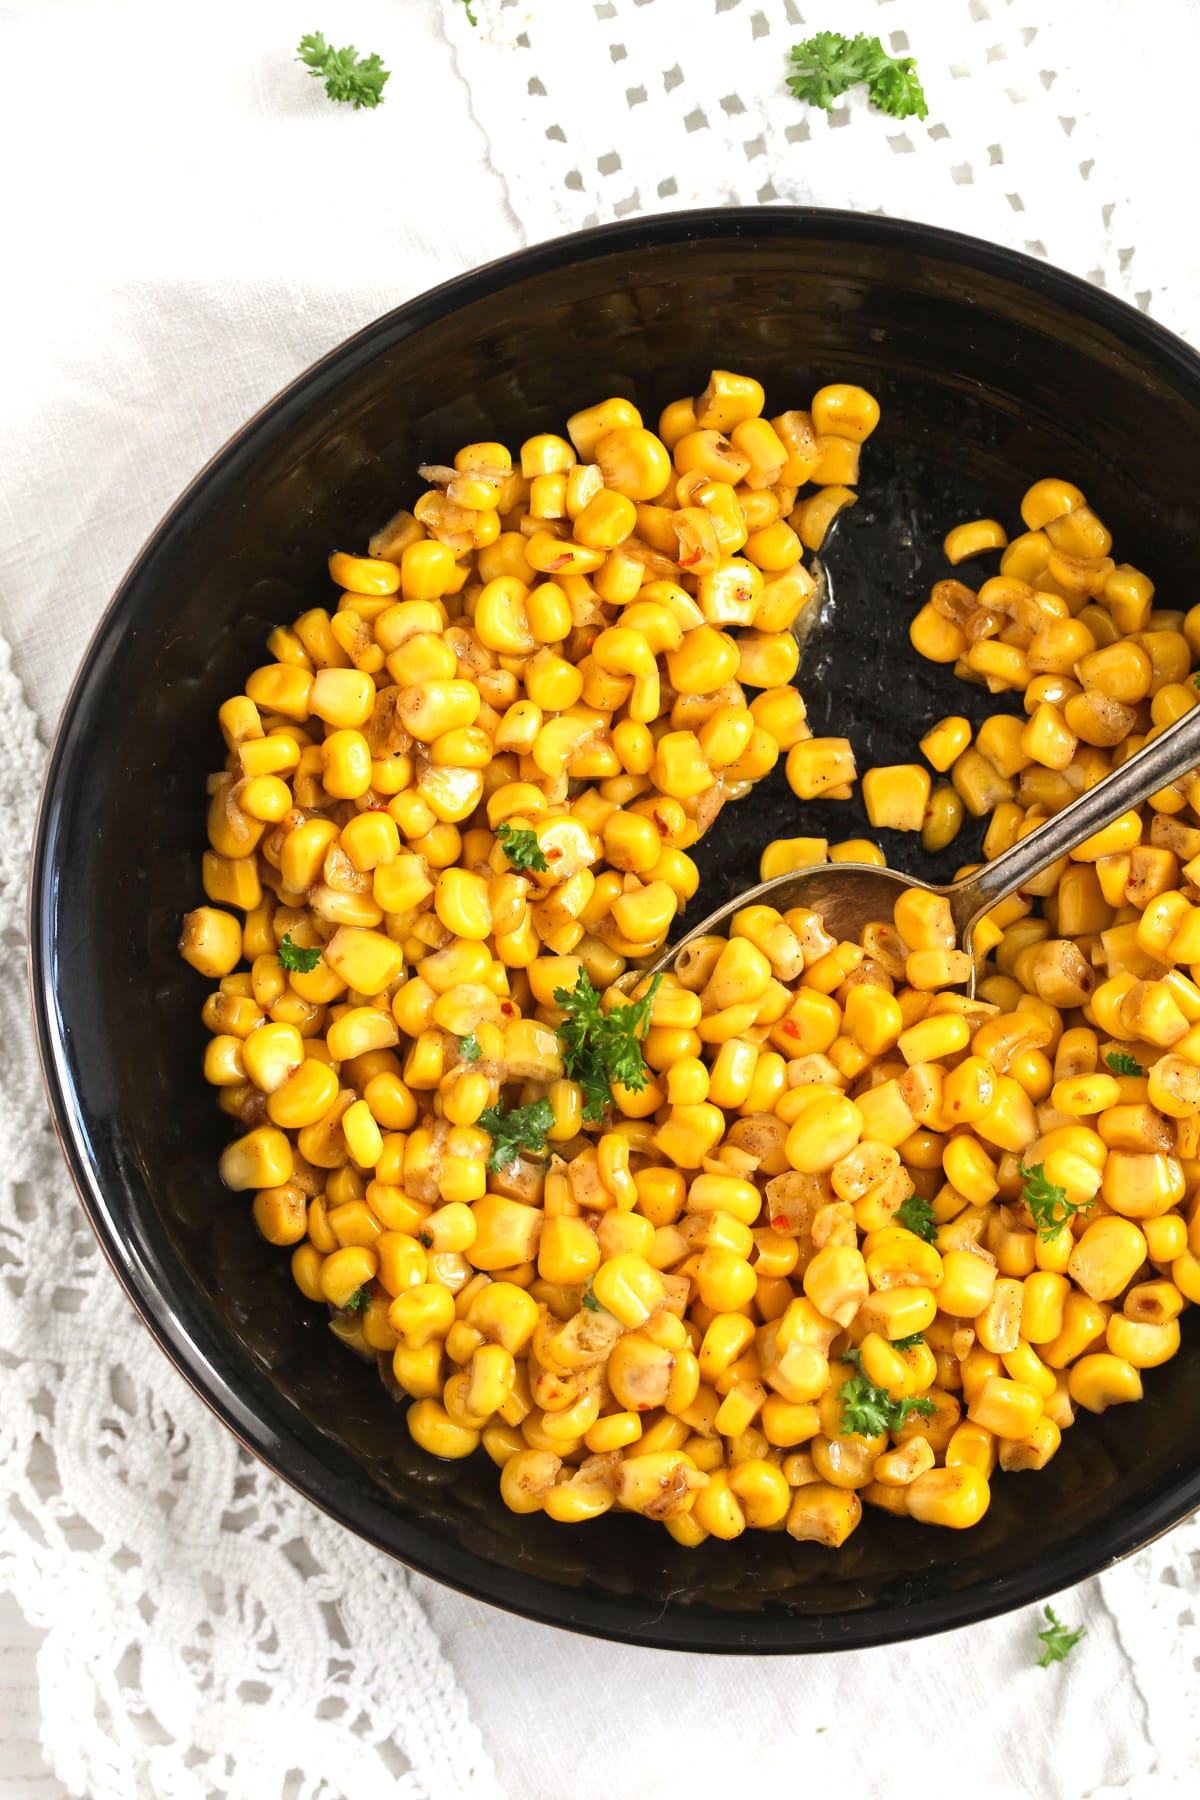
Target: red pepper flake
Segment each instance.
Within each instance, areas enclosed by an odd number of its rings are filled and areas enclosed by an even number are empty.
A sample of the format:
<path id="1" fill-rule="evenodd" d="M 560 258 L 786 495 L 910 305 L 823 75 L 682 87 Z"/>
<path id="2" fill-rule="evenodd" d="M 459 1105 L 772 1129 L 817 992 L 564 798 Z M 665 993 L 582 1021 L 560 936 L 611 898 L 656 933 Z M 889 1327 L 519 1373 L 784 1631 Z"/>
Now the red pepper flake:
<path id="1" fill-rule="evenodd" d="M 558 571 L 570 565 L 573 560 L 573 553 L 568 552 L 554 559 L 550 565 L 551 571 Z"/>
<path id="2" fill-rule="evenodd" d="M 668 821 L 664 820 L 656 810 L 652 815 L 652 819 L 654 824 L 660 833 L 665 835 L 669 831 L 670 827 Z"/>
<path id="3" fill-rule="evenodd" d="M 740 587 L 735 590 L 735 599 L 738 603 L 745 604 L 751 599 L 751 593 L 748 588 Z"/>
<path id="4" fill-rule="evenodd" d="M 788 1229 L 790 1222 L 787 1216 L 781 1213 L 772 1217 L 770 1221 L 772 1228 L 781 1231 Z"/>
<path id="5" fill-rule="evenodd" d="M 799 1038 L 801 1034 L 798 1026 L 794 1020 L 784 1020 L 782 1028 L 785 1035 L 795 1038 Z"/>
<path id="6" fill-rule="evenodd" d="M 959 1101 L 954 1101 L 952 1104 L 952 1110 L 961 1110 L 962 1103 Z"/>
<path id="7" fill-rule="evenodd" d="M 551 846 L 546 853 L 548 860 L 555 861 L 561 859 L 564 853 L 561 848 Z"/>
<path id="8" fill-rule="evenodd" d="M 512 1016 L 514 1008 L 511 1003 L 506 1001 L 501 1003 L 500 1009 L 503 1015 L 507 1017 Z"/>
<path id="9" fill-rule="evenodd" d="M 701 560 L 702 554 L 702 550 L 698 548 L 694 552 L 687 556 L 681 556 L 679 559 L 680 566 L 686 568 L 692 568 Z"/>
<path id="10" fill-rule="evenodd" d="M 644 1412 L 652 1409 L 652 1403 L 648 1402 L 644 1402 L 639 1404 L 638 1402 L 637 1411 Z"/>

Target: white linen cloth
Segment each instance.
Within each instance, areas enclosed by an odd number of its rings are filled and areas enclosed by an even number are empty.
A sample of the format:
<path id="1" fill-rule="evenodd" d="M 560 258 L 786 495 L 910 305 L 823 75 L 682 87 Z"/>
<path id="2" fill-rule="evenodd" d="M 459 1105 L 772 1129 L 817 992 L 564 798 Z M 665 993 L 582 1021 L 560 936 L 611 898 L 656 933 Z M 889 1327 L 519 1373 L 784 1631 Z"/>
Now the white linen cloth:
<path id="1" fill-rule="evenodd" d="M 0 1203 L 0 1575 L 46 1638 L 38 1665 L 45 1755 L 66 1790 L 98 1800 L 140 1796 L 467 1797 L 628 1796 L 783 1783 L 896 1800 L 982 1790 L 997 1800 L 1145 1800 L 1196 1789 L 1199 1533 L 1194 1521 L 1127 1564 L 1061 1598 L 1060 1614 L 1089 1632 L 1066 1665 L 1038 1670 L 1033 1611 L 911 1646 L 800 1662 L 676 1656 L 590 1642 L 516 1620 L 411 1576 L 331 1525 L 235 1447 L 141 1331 L 84 1226 L 44 1118 L 25 1013 L 21 948 L 25 850 L 42 753 L 90 631 L 125 566 L 176 493 L 230 432 L 298 370 L 376 314 L 448 276 L 550 233 L 641 209 L 773 198 L 878 208 L 986 234 L 1100 280 L 1187 334 L 1200 329 L 1196 244 L 1180 202 L 1200 141 L 1190 82 L 1200 25 L 1188 0 L 1127 0 L 1035 6 L 1023 0 L 840 0 L 826 7 L 786 0 L 474 0 L 476 31 L 459 0 L 212 0 L 201 10 L 134 0 L 9 0 L 0 10 L 8 260 L 0 331 Z M 851 98 L 829 119 L 797 106 L 780 83 L 787 45 L 824 27 L 872 31 L 918 57 L 931 116 L 899 126 Z M 333 107 L 291 57 L 303 32 L 381 53 L 393 76 L 377 111 Z"/>

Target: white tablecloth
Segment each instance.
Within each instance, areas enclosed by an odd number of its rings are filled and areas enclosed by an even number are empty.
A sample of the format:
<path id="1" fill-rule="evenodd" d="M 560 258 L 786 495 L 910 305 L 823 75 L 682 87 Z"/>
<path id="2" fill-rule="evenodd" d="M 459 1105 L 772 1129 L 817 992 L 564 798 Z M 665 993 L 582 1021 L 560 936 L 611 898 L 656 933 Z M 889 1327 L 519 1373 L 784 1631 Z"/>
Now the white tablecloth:
<path id="1" fill-rule="evenodd" d="M 0 943 L 0 1575 L 46 1638 L 38 1666 L 44 1750 L 60 1781 L 91 1800 L 152 1796 L 549 1796 L 568 1788 L 578 1800 L 794 1781 L 891 1799 L 982 1791 L 998 1800 L 1097 1800 L 1195 1791 L 1200 1537 L 1194 1524 L 1059 1604 L 1089 1634 L 1064 1667 L 1036 1669 L 1033 1613 L 901 1649 L 793 1662 L 707 1660 L 595 1644 L 514 1620 L 404 1573 L 339 1532 L 238 1453 L 142 1334 L 81 1226 L 43 1119 L 20 996 L 19 902 L 32 793 L 45 744 L 94 621 L 136 548 L 193 471 L 271 392 L 360 324 L 438 280 L 555 231 L 630 213 L 726 199 L 847 204 L 931 219 L 1027 248 L 1102 282 L 1186 333 L 1200 331 L 1199 256 L 1187 194 L 1200 143 L 1192 83 L 1200 21 L 1191 0 L 1130 1 L 852 0 L 801 10 L 793 0 L 475 0 L 476 32 L 460 0 L 211 0 L 202 10 L 139 0 L 10 0 L 0 12 L 8 262 L 0 310 L 0 757 Z M 799 108 L 780 85 L 786 46 L 825 26 L 871 30 L 918 56 L 931 116 L 899 126 L 851 98 L 828 119 Z M 376 112 L 334 107 L 290 58 L 302 32 L 381 52 L 393 77 Z"/>

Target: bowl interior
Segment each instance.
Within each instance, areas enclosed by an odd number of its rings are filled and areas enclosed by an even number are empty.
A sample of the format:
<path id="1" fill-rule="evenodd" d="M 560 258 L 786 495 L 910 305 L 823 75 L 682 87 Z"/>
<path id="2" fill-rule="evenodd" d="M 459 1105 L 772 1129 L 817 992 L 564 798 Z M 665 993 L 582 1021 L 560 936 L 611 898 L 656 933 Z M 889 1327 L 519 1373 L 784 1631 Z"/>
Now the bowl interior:
<path id="1" fill-rule="evenodd" d="M 331 597 L 324 562 L 332 547 L 354 547 L 419 488 L 415 467 L 481 437 L 518 442 L 608 393 L 634 397 L 651 422 L 666 399 L 701 389 L 712 366 L 742 369 L 765 382 L 771 412 L 804 405 L 827 380 L 860 381 L 880 397 L 883 422 L 864 450 L 860 503 L 840 520 L 827 552 L 832 596 L 806 645 L 800 678 L 814 731 L 852 737 L 860 766 L 915 759 L 920 732 L 949 711 L 979 719 L 1003 704 L 916 657 L 906 627 L 945 565 L 940 539 L 953 522 L 993 514 L 1018 530 L 1018 498 L 1034 477 L 1053 472 L 1080 483 L 1114 532 L 1117 556 L 1151 572 L 1166 608 L 1194 600 L 1193 470 L 1200 465 L 1200 380 L 1191 353 L 1130 311 L 1063 276 L 967 240 L 886 221 L 775 210 L 638 222 L 524 254 L 391 314 L 311 371 L 245 430 L 183 497 L 131 572 L 90 650 L 59 735 L 42 813 L 34 891 L 34 992 L 53 1099 L 78 1181 L 109 1255 L 161 1341 L 234 1429 L 304 1491 L 369 1538 L 440 1578 L 541 1619 L 654 1644 L 767 1651 L 856 1645 L 963 1622 L 1072 1582 L 1164 1528 L 1200 1501 L 1200 1399 L 1194 1330 L 1181 1357 L 1147 1376 L 1144 1403 L 1078 1424 L 1044 1473 L 997 1479 L 987 1519 L 961 1538 L 874 1512 L 837 1554 L 769 1533 L 687 1552 L 641 1521 L 613 1516 L 574 1530 L 505 1511 L 490 1461 L 440 1464 L 415 1448 L 373 1371 L 343 1352 L 289 1280 L 288 1257 L 257 1239 L 245 1200 L 221 1189 L 215 1163 L 226 1133 L 201 1078 L 203 984 L 175 956 L 180 914 L 198 902 L 206 775 L 223 761 L 215 708 L 262 661 L 269 627 Z M 758 879 L 758 853 L 773 835 L 873 836 L 859 802 L 801 805 L 777 772 L 753 797 L 729 809 L 696 855 L 704 875 L 693 918 Z M 916 839 L 882 833 L 890 862 L 930 872 Z M 941 878 L 978 849 L 976 828 L 931 869 Z"/>

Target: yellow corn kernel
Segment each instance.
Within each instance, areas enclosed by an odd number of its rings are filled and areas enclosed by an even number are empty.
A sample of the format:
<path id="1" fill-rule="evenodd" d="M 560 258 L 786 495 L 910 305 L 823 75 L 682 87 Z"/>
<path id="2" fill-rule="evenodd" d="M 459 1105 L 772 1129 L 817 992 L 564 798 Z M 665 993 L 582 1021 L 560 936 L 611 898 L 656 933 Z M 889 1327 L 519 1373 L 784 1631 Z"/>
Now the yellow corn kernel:
<path id="1" fill-rule="evenodd" d="M 199 973 L 212 980 L 230 974 L 241 958 L 243 949 L 243 927 L 233 915 L 212 907 L 200 907 L 185 915 L 179 946 L 180 955 Z"/>
<path id="2" fill-rule="evenodd" d="M 801 501 L 788 521 L 796 531 L 805 547 L 814 553 L 821 549 L 830 528 L 840 512 L 856 503 L 857 495 L 853 489 L 838 483 L 821 488 L 816 494 Z"/>
<path id="3" fill-rule="evenodd" d="M 1144 1234 L 1130 1218 L 1106 1215 L 1088 1226 L 1072 1250 L 1068 1267 L 1071 1278 L 1094 1301 L 1110 1300 L 1123 1291 L 1146 1259 L 1147 1246 Z"/>
<path id="4" fill-rule="evenodd" d="M 488 1271 L 510 1268 L 537 1257 L 544 1216 L 535 1208 L 497 1194 L 485 1194 L 474 1202 L 472 1209 L 476 1225 L 476 1236 L 469 1252 L 469 1259 L 474 1267 Z"/>
<path id="5" fill-rule="evenodd" d="M 924 1523 L 959 1529 L 976 1525 L 986 1512 L 990 1501 L 990 1489 L 985 1474 L 967 1462 L 951 1466 L 934 1468 L 919 1476 L 904 1490 L 910 1516 Z"/>
<path id="6" fill-rule="evenodd" d="M 855 1103 L 840 1095 L 818 1093 L 791 1126 L 786 1143 L 786 1154 L 791 1167 L 803 1173 L 814 1173 L 828 1170 L 849 1153 L 866 1133 L 863 1114 Z"/>
<path id="7" fill-rule="evenodd" d="M 786 776 L 792 791 L 802 800 L 811 800 L 854 782 L 857 777 L 853 751 L 849 740 L 844 738 L 811 738 L 795 744 L 788 754 L 786 764 Z"/>
<path id="8" fill-rule="evenodd" d="M 1002 525 L 994 519 L 980 519 L 953 527 L 945 537 L 943 546 L 946 557 L 954 565 L 969 558 L 994 550 L 1004 550 L 1008 544 L 1008 537 Z"/>
<path id="9" fill-rule="evenodd" d="M 1140 1321 L 1115 1313 L 1109 1318 L 1106 1330 L 1107 1350 L 1136 1369 L 1158 1367 L 1176 1354 L 1180 1344 L 1180 1327 L 1177 1319 L 1173 1318 L 1158 1322 Z"/>
<path id="10" fill-rule="evenodd" d="M 1127 1220 L 1151 1218 L 1166 1212 L 1184 1198 L 1186 1182 L 1182 1167 L 1176 1158 L 1162 1152 L 1140 1154 L 1111 1149 L 1106 1162 L 1100 1192 L 1107 1205 Z"/>
<path id="11" fill-rule="evenodd" d="M 260 1190 L 255 1196 L 253 1207 L 254 1223 L 266 1242 L 281 1246 L 295 1244 L 305 1236 L 307 1225 L 307 1214 L 304 1194 L 293 1181 L 280 1186 Z"/>
<path id="12" fill-rule="evenodd" d="M 987 1479 L 997 1463 L 997 1449 L 993 1434 L 971 1420 L 964 1420 L 953 1432 L 945 1451 L 945 1467 L 970 1466 Z"/>
<path id="13" fill-rule="evenodd" d="M 850 384 L 832 384 L 820 389 L 812 399 L 811 412 L 814 430 L 820 435 L 832 434 L 861 444 L 873 432 L 879 421 L 880 411 L 878 403 L 866 389 Z"/>
<path id="14" fill-rule="evenodd" d="M 1002 1469 L 1012 1471 L 1043 1468 L 1056 1452 L 1061 1442 L 1061 1430 L 1053 1420 L 1043 1416 L 1036 1424 L 1027 1438 L 1020 1441 L 1004 1440 L 999 1447 L 999 1462 Z"/>
<path id="15" fill-rule="evenodd" d="M 294 1163 L 292 1145 L 282 1131 L 272 1126 L 259 1126 L 229 1144 L 222 1153 L 219 1164 L 220 1178 L 226 1186 L 236 1191 L 268 1189 L 282 1186 L 291 1179 Z"/>
<path id="16" fill-rule="evenodd" d="M 931 780 L 927 770 L 915 763 L 867 769 L 862 778 L 862 795 L 872 827 L 909 831 L 921 831 L 931 791 Z"/>
<path id="17" fill-rule="evenodd" d="M 1077 1404 L 1094 1413 L 1102 1413 L 1111 1405 L 1141 1400 L 1143 1391 L 1140 1372 L 1121 1357 L 1104 1352 L 1083 1355 L 1070 1367 L 1067 1379 L 1070 1398 Z"/>
<path id="18" fill-rule="evenodd" d="M 1005 776 L 979 751 L 971 747 L 960 754 L 951 769 L 951 779 L 967 810 L 974 817 L 984 817 L 1003 802 L 1013 800 L 1015 790 L 1011 780 Z"/>
<path id="19" fill-rule="evenodd" d="M 338 1249 L 326 1256 L 321 1266 L 319 1279 L 322 1296 L 334 1307 L 344 1308 L 361 1287 L 375 1277 L 378 1260 L 374 1251 L 364 1246 L 355 1245 Z"/>
<path id="20" fill-rule="evenodd" d="M 868 1293 L 869 1283 L 864 1259 L 856 1247 L 830 1245 L 816 1253 L 804 1272 L 803 1281 L 805 1294 L 823 1316 L 843 1326 L 848 1325 Z"/>
<path id="21" fill-rule="evenodd" d="M 851 1489 L 837 1487 L 819 1480 L 807 1483 L 794 1491 L 786 1520 L 786 1531 L 799 1541 L 813 1541 L 831 1548 L 838 1548 L 860 1523 L 862 1508 L 858 1494 Z"/>
<path id="22" fill-rule="evenodd" d="M 1157 1218 L 1146 1219 L 1141 1222 L 1141 1228 L 1146 1239 L 1149 1259 L 1156 1263 L 1169 1263 L 1182 1254 L 1188 1239 L 1183 1223 L 1178 1214 L 1168 1213 Z"/>

